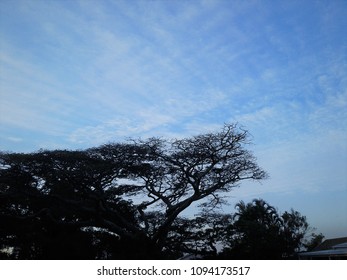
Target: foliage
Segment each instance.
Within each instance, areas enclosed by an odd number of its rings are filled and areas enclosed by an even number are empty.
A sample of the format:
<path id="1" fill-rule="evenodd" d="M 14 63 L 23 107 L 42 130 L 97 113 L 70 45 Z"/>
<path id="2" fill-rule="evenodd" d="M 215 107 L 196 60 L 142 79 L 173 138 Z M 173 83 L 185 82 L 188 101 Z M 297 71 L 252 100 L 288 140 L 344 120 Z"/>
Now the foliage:
<path id="1" fill-rule="evenodd" d="M 306 234 L 309 228 L 306 218 L 296 211 L 292 210 L 289 212 L 285 211 L 282 215 L 277 212 L 277 210 L 262 199 L 255 199 L 250 203 L 245 204 L 242 200 L 236 206 L 237 211 L 234 215 L 234 221 L 229 228 L 226 245 L 221 255 L 226 258 L 251 259 L 280 259 L 293 257 L 298 250 L 303 246 Z"/>
<path id="2" fill-rule="evenodd" d="M 314 249 L 323 242 L 324 238 L 325 238 L 323 234 L 321 233 L 317 234 L 313 233 L 310 239 L 304 245 L 307 251 L 312 251 Z"/>

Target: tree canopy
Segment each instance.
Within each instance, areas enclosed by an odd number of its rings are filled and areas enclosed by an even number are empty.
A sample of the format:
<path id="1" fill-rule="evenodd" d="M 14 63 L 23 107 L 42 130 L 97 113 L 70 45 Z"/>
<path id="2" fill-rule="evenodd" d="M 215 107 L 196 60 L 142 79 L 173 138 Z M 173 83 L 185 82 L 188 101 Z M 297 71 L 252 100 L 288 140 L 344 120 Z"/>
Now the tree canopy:
<path id="1" fill-rule="evenodd" d="M 134 140 L 124 143 L 111 143 L 90 149 L 73 151 L 65 150 L 42 150 L 32 153 L 20 153 L 0 152 L 0 224 L 5 225 L 0 228 L 1 253 L 3 257 L 23 259 L 95 259 L 114 258 L 129 259 L 178 258 L 184 253 L 194 252 L 212 256 L 217 254 L 216 245 L 224 234 L 232 215 L 214 214 L 211 210 L 224 202 L 223 197 L 244 180 L 260 180 L 267 177 L 267 173 L 257 165 L 255 157 L 245 148 L 250 144 L 248 132 L 233 124 L 224 126 L 220 132 L 204 134 L 188 138 L 171 140 L 156 138 Z M 199 203 L 203 214 L 193 219 L 184 218 L 181 213 L 194 203 Z M 288 212 L 285 219 L 287 224 L 296 222 Z"/>
<path id="2" fill-rule="evenodd" d="M 242 201 L 236 204 L 237 211 L 233 216 L 234 220 L 230 225 L 227 232 L 226 241 L 226 245 L 222 254 L 229 258 L 248 259 L 280 259 L 293 257 L 296 253 L 302 249 L 306 241 L 305 237 L 309 229 L 309 225 L 305 216 L 302 216 L 299 212 L 292 209 L 281 214 L 272 206 L 262 199 L 254 199 L 251 203 L 246 203 Z"/>

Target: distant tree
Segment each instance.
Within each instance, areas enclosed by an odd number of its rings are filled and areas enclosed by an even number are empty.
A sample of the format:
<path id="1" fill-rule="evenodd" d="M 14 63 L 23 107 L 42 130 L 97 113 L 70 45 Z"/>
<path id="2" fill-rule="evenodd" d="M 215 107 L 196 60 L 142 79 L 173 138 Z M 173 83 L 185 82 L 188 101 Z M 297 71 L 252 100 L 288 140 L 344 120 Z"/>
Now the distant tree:
<path id="1" fill-rule="evenodd" d="M 311 251 L 316 248 L 316 247 L 322 243 L 325 237 L 324 236 L 322 233 L 317 234 L 313 233 L 311 237 L 304 245 L 307 251 Z"/>
<path id="2" fill-rule="evenodd" d="M 228 229 L 228 234 L 226 237 L 226 244 L 221 256 L 225 258 L 246 259 L 280 259 L 292 257 L 303 245 L 305 235 L 308 229 L 308 224 L 305 217 L 298 212 L 293 210 L 284 212 L 281 216 L 274 207 L 270 205 L 262 199 L 256 199 L 249 203 L 245 204 L 242 200 L 236 206 L 237 211 L 234 215 L 234 220 Z"/>
<path id="3" fill-rule="evenodd" d="M 305 238 L 308 234 L 310 230 L 309 224 L 308 223 L 306 217 L 301 215 L 298 211 L 291 209 L 290 212 L 286 211 L 281 215 L 282 224 L 281 231 L 281 235 L 283 235 L 284 240 L 284 244 L 283 248 L 284 248 L 282 256 L 284 258 L 288 258 L 293 256 L 300 251 L 303 247 L 305 243 Z"/>
<path id="4" fill-rule="evenodd" d="M 161 258 L 171 256 L 162 254 L 165 250 L 169 253 L 169 241 L 175 227 L 181 222 L 179 215 L 194 203 L 200 201 L 203 208 L 213 208 L 223 203 L 222 193 L 227 193 L 244 180 L 260 180 L 266 177 L 266 173 L 256 164 L 256 159 L 245 147 L 249 142 L 249 134 L 235 125 L 225 125 L 221 132 L 205 134 L 189 138 L 171 141 L 155 138 L 144 140 L 135 140 L 130 143 L 113 143 L 81 151 L 42 151 L 27 154 L 1 153 L 0 158 L 0 223 L 7 226 L 0 228 L 0 238 L 2 242 L 2 252 L 11 250 L 13 258 L 82 258 L 77 252 L 83 252 L 84 242 L 92 244 L 83 255 L 87 258 Z M 103 240 L 113 241 L 111 245 Z"/>

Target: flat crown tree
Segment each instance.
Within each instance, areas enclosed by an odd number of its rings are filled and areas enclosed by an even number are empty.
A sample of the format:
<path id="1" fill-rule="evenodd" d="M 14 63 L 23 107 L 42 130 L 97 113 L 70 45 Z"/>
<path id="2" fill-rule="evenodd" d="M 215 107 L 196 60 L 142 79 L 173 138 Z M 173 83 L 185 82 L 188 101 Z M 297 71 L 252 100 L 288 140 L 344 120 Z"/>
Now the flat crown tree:
<path id="1" fill-rule="evenodd" d="M 245 147 L 249 142 L 249 136 L 247 131 L 238 129 L 236 125 L 225 125 L 219 133 L 209 133 L 189 138 L 171 141 L 167 141 L 156 138 L 137 142 L 148 151 L 148 161 L 151 165 L 150 172 L 143 174 L 142 178 L 145 184 L 144 190 L 150 200 L 139 205 L 138 209 L 142 210 L 152 204 L 156 204 L 164 210 L 165 216 L 160 226 L 153 236 L 154 240 L 159 244 L 163 244 L 172 223 L 180 213 L 186 209 L 194 202 L 209 199 L 209 206 L 215 206 L 223 202 L 220 196 L 221 193 L 225 193 L 238 186 L 241 181 L 249 179 L 258 180 L 265 178 L 266 174 L 257 164 L 254 156 Z M 147 217 L 143 216 L 145 223 Z"/>

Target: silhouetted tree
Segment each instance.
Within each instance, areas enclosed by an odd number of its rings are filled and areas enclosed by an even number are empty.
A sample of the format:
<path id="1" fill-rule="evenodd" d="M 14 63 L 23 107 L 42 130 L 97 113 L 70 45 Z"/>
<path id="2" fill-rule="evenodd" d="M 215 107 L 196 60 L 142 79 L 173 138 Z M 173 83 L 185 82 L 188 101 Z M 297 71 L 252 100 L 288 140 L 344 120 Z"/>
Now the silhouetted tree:
<path id="1" fill-rule="evenodd" d="M 112 143 L 98 147 L 81 151 L 42 151 L 26 154 L 2 153 L 0 159 L 0 222 L 6 225 L 0 232 L 3 249 L 11 248 L 13 258 L 82 258 L 73 251 L 79 252 L 86 242 L 92 244 L 87 252 L 82 253 L 87 258 L 94 256 L 100 258 L 156 258 L 163 257 L 162 251 L 169 251 L 170 234 L 178 226 L 180 214 L 194 203 L 200 201 L 203 208 L 212 208 L 224 202 L 221 193 L 227 193 L 244 180 L 260 180 L 266 177 L 266 173 L 256 164 L 256 159 L 245 147 L 249 142 L 248 132 L 239 128 L 235 125 L 225 125 L 221 131 L 173 141 L 156 138 L 145 140 L 135 140 L 129 143 Z M 105 244 L 105 239 L 112 240 L 113 245 Z"/>
<path id="2" fill-rule="evenodd" d="M 302 249 L 305 243 L 305 237 L 310 229 L 309 225 L 305 216 L 303 216 L 297 211 L 291 209 L 290 212 L 286 211 L 281 215 L 282 225 L 281 229 L 281 233 L 284 238 L 284 249 L 282 254 L 282 258 L 287 258 L 292 257 L 298 252 Z"/>
<path id="3" fill-rule="evenodd" d="M 259 180 L 265 178 L 265 172 L 259 168 L 255 162 L 255 159 L 249 151 L 245 150 L 243 146 L 248 143 L 248 135 L 247 131 L 238 131 L 235 126 L 230 125 L 226 125 L 220 133 L 202 135 L 186 139 L 169 142 L 158 139 L 151 139 L 146 142 L 139 142 L 147 149 L 152 168 L 151 172 L 144 174 L 145 189 L 151 200 L 140 205 L 141 209 L 145 209 L 150 204 L 155 204 L 162 208 L 165 213 L 165 217 L 157 231 L 153 237 L 156 243 L 161 246 L 165 240 L 169 230 L 170 226 L 180 213 L 190 206 L 194 202 L 199 201 L 205 198 L 210 198 L 209 206 L 215 206 L 223 202 L 220 194 L 228 191 L 237 186 L 243 180 L 250 179 Z"/>
<path id="4" fill-rule="evenodd" d="M 80 259 L 92 257 L 95 252 L 88 253 L 84 250 L 91 247 L 86 244 L 92 244 L 92 236 L 85 230 L 89 227 L 111 228 L 110 220 L 117 220 L 118 225 L 124 224 L 122 220 L 137 222 L 130 204 L 116 197 L 131 188 L 106 187 L 115 177 L 120 167 L 105 161 L 91 157 L 86 152 L 76 151 L 41 151 L 33 154 L 1 154 L 0 209 L 0 222 L 5 226 L 0 229 L 3 248 L 13 248 L 13 257 L 21 259 L 42 258 L 76 258 Z"/>
<path id="5" fill-rule="evenodd" d="M 305 217 L 298 212 L 293 210 L 284 212 L 281 216 L 274 207 L 270 205 L 262 199 L 256 199 L 252 202 L 246 204 L 242 201 L 236 205 L 237 212 L 234 215 L 234 221 L 230 224 L 226 238 L 226 245 L 221 255 L 223 258 L 246 259 L 280 259 L 292 257 L 303 245 L 305 235 L 308 229 L 308 224 Z"/>
<path id="6" fill-rule="evenodd" d="M 321 233 L 317 234 L 313 233 L 310 239 L 304 245 L 307 251 L 312 251 L 314 249 L 323 242 L 324 238 L 325 238 L 323 234 Z"/>

